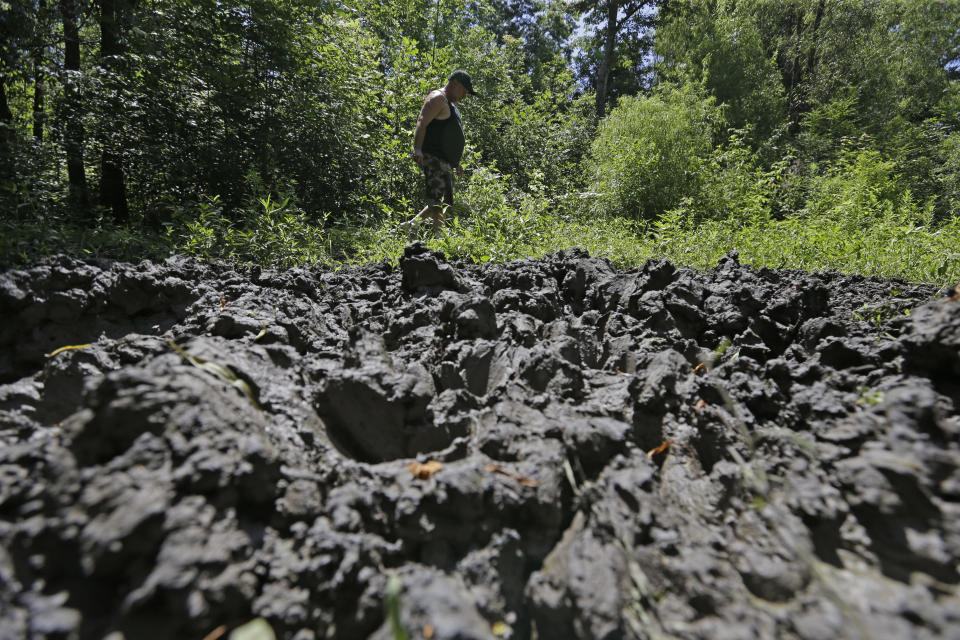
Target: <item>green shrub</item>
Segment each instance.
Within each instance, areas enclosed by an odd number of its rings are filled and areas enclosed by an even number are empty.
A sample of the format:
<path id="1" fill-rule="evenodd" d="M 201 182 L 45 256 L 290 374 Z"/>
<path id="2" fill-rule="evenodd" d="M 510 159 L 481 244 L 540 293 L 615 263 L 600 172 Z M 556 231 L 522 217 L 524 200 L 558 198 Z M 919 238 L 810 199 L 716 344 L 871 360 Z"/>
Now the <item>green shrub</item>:
<path id="1" fill-rule="evenodd" d="M 704 160 L 712 150 L 712 133 L 721 118 L 712 98 L 705 97 L 689 83 L 678 88 L 665 88 L 648 97 L 624 98 L 601 124 L 598 134 L 591 147 L 586 169 L 592 190 L 596 195 L 596 209 L 603 214 L 622 216 L 635 220 L 651 219 L 675 206 L 695 189 Z"/>
<path id="2" fill-rule="evenodd" d="M 548 236 L 551 222 L 550 204 L 543 194 L 538 182 L 532 183 L 530 192 L 524 192 L 511 188 L 507 177 L 487 167 L 480 167 L 471 173 L 458 203 L 448 214 L 449 222 L 442 237 L 440 246 L 448 254 L 471 259 L 480 262 L 492 260 L 497 261 L 516 259 L 536 254 Z"/>
<path id="3" fill-rule="evenodd" d="M 941 225 L 933 221 L 933 201 L 920 205 L 903 186 L 892 162 L 871 149 L 849 153 L 835 165 L 821 168 L 821 175 L 810 178 L 809 195 L 800 212 L 780 220 L 764 214 L 762 207 L 749 214 L 751 199 L 747 198 L 742 212 L 713 218 L 696 218 L 692 200 L 670 211 L 650 226 L 654 254 L 684 265 L 707 269 L 728 251 L 738 251 L 742 262 L 759 267 L 788 268 L 812 271 L 827 269 L 884 277 L 897 277 L 941 284 L 955 284 L 960 278 L 960 217 L 954 215 Z M 776 167 L 768 174 L 776 185 L 777 176 Z"/>
<path id="4" fill-rule="evenodd" d="M 953 133 L 942 141 L 939 146 L 939 150 L 942 162 L 934 171 L 941 188 L 942 206 L 949 216 L 960 216 L 960 133 Z"/>
<path id="5" fill-rule="evenodd" d="M 700 164 L 697 180 L 691 187 L 691 193 L 682 199 L 677 207 L 669 212 L 673 216 L 678 216 L 695 226 L 709 220 L 722 221 L 737 228 L 770 218 L 773 201 L 780 195 L 791 158 L 786 158 L 776 163 L 769 169 L 764 169 L 757 153 L 750 149 L 746 142 L 746 131 L 733 131 L 725 144 L 717 147 Z"/>
<path id="6" fill-rule="evenodd" d="M 282 268 L 315 263 L 329 258 L 322 227 L 307 220 L 306 214 L 287 196 L 277 202 L 270 194 L 257 198 L 232 217 L 226 215 L 218 197 L 208 198 L 193 207 L 180 207 L 175 211 L 173 222 L 167 224 L 168 236 L 172 250 L 208 260 L 219 259 Z"/>
<path id="7" fill-rule="evenodd" d="M 508 260 L 542 256 L 563 249 L 583 248 L 595 256 L 605 257 L 622 266 L 634 266 L 651 256 L 646 239 L 640 236 L 636 225 L 622 219 L 599 220 L 590 216 L 579 216 L 574 213 L 579 204 L 579 194 L 551 197 L 547 186 L 543 184 L 537 173 L 533 172 L 529 189 L 521 191 L 511 186 L 510 178 L 488 167 L 480 167 L 467 172 L 455 204 L 447 211 L 445 224 L 436 236 L 424 228 L 420 238 L 432 248 L 443 252 L 450 258 L 479 262 Z M 408 211 L 395 211 L 384 205 L 379 228 L 344 232 L 338 239 L 336 247 L 351 262 L 396 261 L 410 239 L 398 224 L 413 215 Z"/>
<path id="8" fill-rule="evenodd" d="M 892 219 L 913 223 L 925 223 L 930 221 L 931 208 L 918 205 L 896 171 L 896 162 L 885 159 L 877 150 L 863 149 L 844 154 L 835 165 L 826 167 L 811 179 L 810 192 L 805 208 L 801 213 L 803 217 L 820 221 L 827 220 L 837 223 L 850 233 L 857 233 Z"/>

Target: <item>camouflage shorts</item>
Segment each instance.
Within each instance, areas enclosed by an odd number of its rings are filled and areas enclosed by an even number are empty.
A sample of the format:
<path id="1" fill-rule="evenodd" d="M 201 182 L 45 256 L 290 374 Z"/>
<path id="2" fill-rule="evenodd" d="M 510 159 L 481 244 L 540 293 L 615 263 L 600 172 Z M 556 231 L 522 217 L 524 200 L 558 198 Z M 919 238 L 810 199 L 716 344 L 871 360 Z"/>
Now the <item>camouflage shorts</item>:
<path id="1" fill-rule="evenodd" d="M 453 167 L 446 161 L 431 154 L 423 153 L 422 169 L 425 181 L 426 203 L 430 205 L 453 205 Z"/>

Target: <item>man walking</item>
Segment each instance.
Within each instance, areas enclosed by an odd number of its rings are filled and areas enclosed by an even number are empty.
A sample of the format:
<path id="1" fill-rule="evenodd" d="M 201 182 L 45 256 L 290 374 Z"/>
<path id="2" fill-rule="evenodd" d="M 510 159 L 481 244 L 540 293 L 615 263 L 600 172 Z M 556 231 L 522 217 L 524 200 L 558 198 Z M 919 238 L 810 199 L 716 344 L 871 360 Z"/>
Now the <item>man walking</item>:
<path id="1" fill-rule="evenodd" d="M 469 74 L 462 70 L 457 70 L 450 75 L 446 84 L 442 89 L 431 91 L 426 97 L 418 118 L 414 140 L 413 159 L 422 168 L 426 189 L 426 206 L 407 224 L 411 225 L 426 219 L 432 220 L 434 231 L 438 230 L 442 221 L 444 209 L 453 203 L 454 170 L 459 177 L 462 173 L 460 162 L 465 143 L 461 118 L 454 104 L 468 95 L 476 95 Z"/>

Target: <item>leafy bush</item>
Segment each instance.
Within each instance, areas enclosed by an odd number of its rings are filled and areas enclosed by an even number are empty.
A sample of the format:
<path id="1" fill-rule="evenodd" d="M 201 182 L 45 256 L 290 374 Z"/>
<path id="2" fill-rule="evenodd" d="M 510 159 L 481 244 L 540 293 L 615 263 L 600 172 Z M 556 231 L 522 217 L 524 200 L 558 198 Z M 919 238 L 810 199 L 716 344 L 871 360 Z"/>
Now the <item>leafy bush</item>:
<path id="1" fill-rule="evenodd" d="M 173 222 L 168 224 L 168 234 L 173 250 L 207 260 L 220 259 L 283 268 L 315 263 L 328 257 L 325 245 L 325 238 L 321 228 L 307 221 L 306 214 L 287 196 L 278 202 L 269 194 L 249 204 L 238 221 L 226 216 L 218 197 L 210 198 L 191 208 L 181 208 L 176 211 Z"/>
<path id="2" fill-rule="evenodd" d="M 689 266 L 708 269 L 727 251 L 739 251 L 742 262 L 756 266 L 810 270 L 832 269 L 882 277 L 900 277 L 912 280 L 951 284 L 960 280 L 960 218 L 955 215 L 942 225 L 933 222 L 933 203 L 918 204 L 900 182 L 894 163 L 872 150 L 859 150 L 849 154 L 835 165 L 823 167 L 820 175 L 810 179 L 809 195 L 803 208 L 797 213 L 778 220 L 764 214 L 762 208 L 752 216 L 745 213 L 709 219 L 691 215 L 690 207 L 678 207 L 656 221 L 650 228 L 655 254 Z M 776 167 L 768 174 L 776 184 Z M 744 212 L 750 211 L 748 198 Z"/>
<path id="3" fill-rule="evenodd" d="M 596 210 L 607 215 L 620 215 L 634 220 L 651 219 L 677 205 L 681 199 L 695 189 L 704 160 L 712 150 L 712 132 L 720 121 L 720 112 L 712 98 L 704 97 L 693 85 L 687 84 L 677 88 L 660 89 L 649 97 L 624 98 L 601 124 L 598 134 L 591 147 L 587 168 L 591 189 L 596 195 Z"/>
<path id="4" fill-rule="evenodd" d="M 955 217 L 960 216 L 960 133 L 953 133 L 942 141 L 939 146 L 939 151 L 943 162 L 933 171 L 941 187 L 942 204 L 948 215 Z"/>
<path id="5" fill-rule="evenodd" d="M 877 150 L 863 149 L 844 154 L 836 164 L 823 168 L 820 174 L 811 178 L 810 195 L 801 216 L 819 221 L 828 220 L 838 224 L 850 233 L 859 233 L 890 220 L 894 219 L 909 223 L 929 223 L 932 212 L 931 207 L 921 207 L 915 201 L 909 189 L 902 183 L 894 161 L 884 159 Z"/>
<path id="6" fill-rule="evenodd" d="M 436 236 L 425 229 L 419 239 L 452 258 L 476 262 L 508 260 L 542 256 L 562 249 L 582 248 L 597 256 L 605 257 L 622 266 L 633 266 L 651 256 L 635 225 L 621 219 L 599 221 L 588 216 L 580 220 L 575 212 L 578 196 L 549 196 L 548 190 L 535 173 L 529 191 L 522 191 L 512 186 L 508 177 L 488 167 L 480 167 L 468 171 L 457 202 L 447 212 L 445 225 Z M 362 262 L 398 259 L 409 239 L 398 223 L 410 217 L 411 213 L 394 211 L 385 207 L 379 227 L 371 230 L 352 230 L 341 235 L 336 248 L 352 262 Z"/>
<path id="7" fill-rule="evenodd" d="M 656 48 L 662 59 L 658 63 L 658 72 L 671 80 L 700 82 L 720 103 L 727 106 L 726 115 L 731 125 L 739 128 L 750 125 L 756 140 L 763 140 L 786 121 L 786 97 L 776 57 L 770 55 L 771 43 L 766 29 L 768 24 L 776 20 L 770 10 L 777 11 L 776 3 L 769 0 L 741 0 L 737 2 L 709 0 L 683 0 L 662 8 L 663 20 L 657 27 Z"/>
<path id="8" fill-rule="evenodd" d="M 734 130 L 725 144 L 717 147 L 700 164 L 696 181 L 689 196 L 683 198 L 678 206 L 668 213 L 668 217 L 679 216 L 695 226 L 707 220 L 722 221 L 736 228 L 768 219 L 772 216 L 772 205 L 783 189 L 791 158 L 786 158 L 776 163 L 769 169 L 764 169 L 757 153 L 746 146 L 747 132 Z"/>

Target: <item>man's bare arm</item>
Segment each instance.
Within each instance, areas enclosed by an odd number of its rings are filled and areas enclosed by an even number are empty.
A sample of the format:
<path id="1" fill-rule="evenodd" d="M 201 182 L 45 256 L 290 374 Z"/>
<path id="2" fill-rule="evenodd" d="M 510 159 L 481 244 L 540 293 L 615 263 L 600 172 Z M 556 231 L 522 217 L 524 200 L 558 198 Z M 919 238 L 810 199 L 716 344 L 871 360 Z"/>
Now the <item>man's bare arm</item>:
<path id="1" fill-rule="evenodd" d="M 425 100 L 418 118 L 415 133 L 413 157 L 417 164 L 422 164 L 422 145 L 424 140 L 426 129 L 430 122 L 440 114 L 446 103 L 443 93 L 440 90 L 429 93 Z"/>

